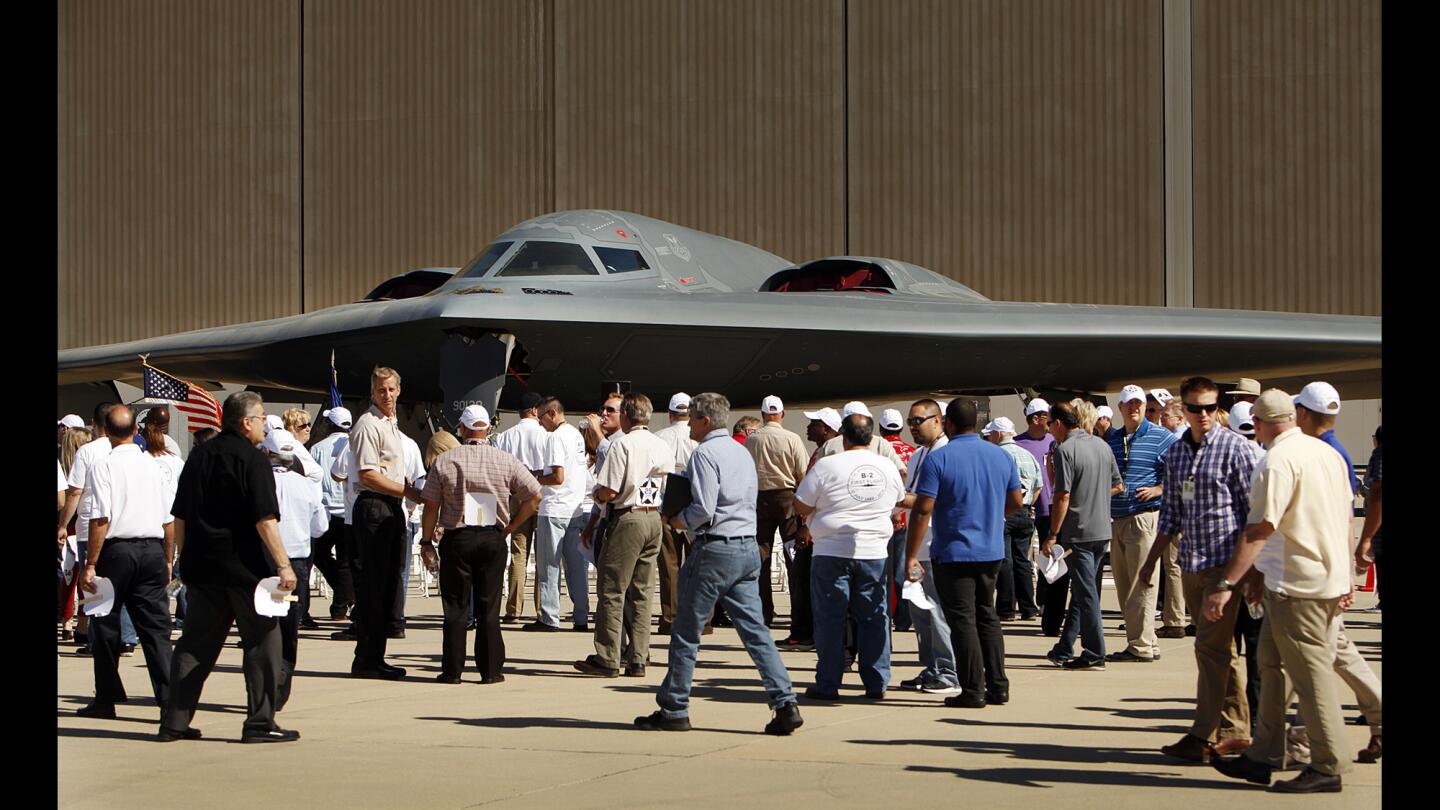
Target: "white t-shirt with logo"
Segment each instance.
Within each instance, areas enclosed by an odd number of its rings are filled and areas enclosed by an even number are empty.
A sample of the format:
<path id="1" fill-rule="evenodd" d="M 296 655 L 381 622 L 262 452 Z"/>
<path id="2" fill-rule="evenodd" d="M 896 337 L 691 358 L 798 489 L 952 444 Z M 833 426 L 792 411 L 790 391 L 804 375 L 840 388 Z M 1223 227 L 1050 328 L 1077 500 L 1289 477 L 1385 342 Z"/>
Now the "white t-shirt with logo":
<path id="1" fill-rule="evenodd" d="M 549 433 L 549 442 L 542 472 L 549 475 L 554 467 L 564 468 L 564 482 L 558 486 L 542 486 L 542 499 L 539 511 L 541 517 L 569 520 L 576 514 L 585 495 L 587 461 L 584 439 L 579 430 L 565 422 Z"/>
<path id="2" fill-rule="evenodd" d="M 864 560 L 885 559 L 888 554 L 888 544 L 893 532 L 890 513 L 905 497 L 904 485 L 895 464 L 864 448 L 820 458 L 797 487 L 795 498 L 815 509 L 808 521 L 815 555 Z"/>

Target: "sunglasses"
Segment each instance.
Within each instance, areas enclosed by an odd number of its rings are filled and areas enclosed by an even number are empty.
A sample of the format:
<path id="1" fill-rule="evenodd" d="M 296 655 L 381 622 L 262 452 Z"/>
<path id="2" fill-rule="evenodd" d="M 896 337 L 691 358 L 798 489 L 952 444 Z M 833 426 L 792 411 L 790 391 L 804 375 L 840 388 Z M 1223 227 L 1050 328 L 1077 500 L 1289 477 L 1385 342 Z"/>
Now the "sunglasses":
<path id="1" fill-rule="evenodd" d="M 605 406 L 601 408 L 601 412 L 608 413 L 618 413 L 620 409 L 613 407 Z"/>
<path id="2" fill-rule="evenodd" d="M 295 430 L 307 430 L 311 428 L 311 423 L 303 423 L 296 426 Z"/>
<path id="3" fill-rule="evenodd" d="M 934 418 L 938 418 L 938 414 L 922 417 L 909 417 L 907 420 L 907 424 L 912 427 L 917 427 L 927 421 Z"/>
<path id="4" fill-rule="evenodd" d="M 1219 407 L 1218 403 L 1214 403 L 1206 405 L 1195 404 L 1191 403 L 1184 403 L 1185 409 L 1192 414 L 1209 413 L 1215 413 Z"/>

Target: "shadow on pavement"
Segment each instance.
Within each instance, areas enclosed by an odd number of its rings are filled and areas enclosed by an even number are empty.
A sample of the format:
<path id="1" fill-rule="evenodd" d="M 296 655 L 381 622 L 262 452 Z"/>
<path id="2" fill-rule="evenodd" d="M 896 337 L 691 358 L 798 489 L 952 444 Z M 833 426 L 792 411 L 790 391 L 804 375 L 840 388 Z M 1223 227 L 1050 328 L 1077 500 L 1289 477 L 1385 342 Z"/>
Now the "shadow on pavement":
<path id="1" fill-rule="evenodd" d="M 506 717 L 484 718 L 430 717 L 417 717 L 418 720 L 446 721 L 468 726 L 515 729 L 522 728 L 548 728 L 640 731 L 632 724 L 617 722 L 558 717 Z M 696 726 L 691 730 L 746 735 L 763 735 L 764 731 L 752 731 L 733 729 L 704 728 Z"/>
<path id="2" fill-rule="evenodd" d="M 993 726 L 1017 728 L 1028 728 L 1050 730 L 1065 730 L 1095 732 L 1108 732 L 1116 730 L 1117 726 L 1054 723 L 1042 722 L 1002 722 L 963 718 L 941 718 L 939 722 L 965 726 Z M 1171 734 L 1179 734 L 1188 732 L 1189 726 L 1170 726 L 1137 727 L 1125 727 L 1127 731 L 1143 731 Z"/>
<path id="3" fill-rule="evenodd" d="M 1218 775 L 1212 780 L 1195 779 L 1148 772 L 1101 772 L 1082 770 L 1062 770 L 1047 768 L 1014 768 L 968 769 L 912 765 L 905 769 L 912 772 L 949 773 L 960 778 L 994 782 L 1026 787 L 1049 788 L 1058 783 L 1086 784 L 1154 788 L 1191 788 L 1238 790 L 1256 789 L 1252 786 L 1227 779 Z"/>

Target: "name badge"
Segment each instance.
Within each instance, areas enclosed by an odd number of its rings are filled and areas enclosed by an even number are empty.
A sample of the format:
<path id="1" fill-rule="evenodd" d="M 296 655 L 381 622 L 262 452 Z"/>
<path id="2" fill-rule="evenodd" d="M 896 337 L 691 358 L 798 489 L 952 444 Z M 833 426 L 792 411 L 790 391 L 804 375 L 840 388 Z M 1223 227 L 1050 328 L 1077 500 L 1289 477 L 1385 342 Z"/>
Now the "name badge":
<path id="1" fill-rule="evenodd" d="M 1182 483 L 1182 493 L 1181 491 L 1182 502 L 1186 504 L 1192 504 L 1196 496 L 1196 488 L 1194 480 L 1187 480 Z"/>

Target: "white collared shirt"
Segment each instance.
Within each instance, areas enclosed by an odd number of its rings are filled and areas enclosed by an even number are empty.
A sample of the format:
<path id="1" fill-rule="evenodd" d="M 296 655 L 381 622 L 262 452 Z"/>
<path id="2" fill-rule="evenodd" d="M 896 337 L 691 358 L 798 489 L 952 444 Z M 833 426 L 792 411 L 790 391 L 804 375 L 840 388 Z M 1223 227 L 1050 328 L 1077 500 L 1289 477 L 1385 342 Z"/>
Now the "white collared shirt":
<path id="1" fill-rule="evenodd" d="M 109 456 L 112 448 L 108 438 L 102 437 L 93 440 L 79 448 L 74 455 L 67 482 L 69 487 L 82 490 L 77 512 L 80 521 L 86 521 L 93 516 L 91 495 L 86 484 L 91 470 L 100 462 Z"/>
<path id="2" fill-rule="evenodd" d="M 549 449 L 549 434 L 536 418 L 523 418 L 514 426 L 498 435 L 494 443 L 496 447 L 508 453 L 521 462 L 528 471 L 546 473 L 545 465 Z"/>
<path id="3" fill-rule="evenodd" d="M 323 535 L 329 528 L 329 515 L 322 504 L 319 490 L 306 477 L 287 468 L 272 468 L 275 478 L 276 493 L 279 510 L 279 531 L 287 556 L 291 558 L 305 558 L 311 556 L 311 542 L 313 538 Z"/>
<path id="4" fill-rule="evenodd" d="M 349 437 L 347 433 L 337 431 L 319 442 L 308 453 L 324 473 L 321 483 L 322 501 L 331 515 L 344 516 L 346 503 L 345 484 L 334 480 L 330 472 L 336 460 L 345 455 Z"/>
<path id="5" fill-rule="evenodd" d="M 88 475 L 87 486 L 93 496 L 91 519 L 109 518 L 106 539 L 139 538 L 159 538 L 163 536 L 163 526 L 173 521 L 169 509 L 174 499 L 174 488 L 166 482 L 167 477 L 158 460 L 132 443 L 120 445 L 101 462 L 93 466 Z"/>

